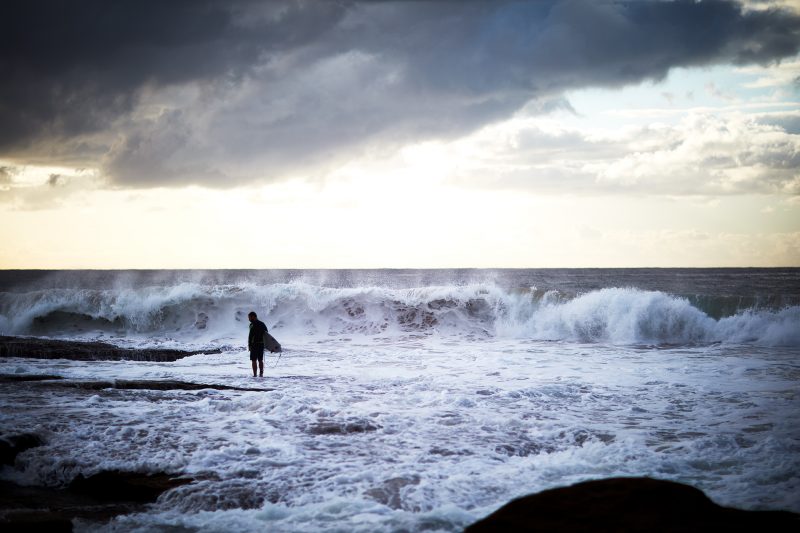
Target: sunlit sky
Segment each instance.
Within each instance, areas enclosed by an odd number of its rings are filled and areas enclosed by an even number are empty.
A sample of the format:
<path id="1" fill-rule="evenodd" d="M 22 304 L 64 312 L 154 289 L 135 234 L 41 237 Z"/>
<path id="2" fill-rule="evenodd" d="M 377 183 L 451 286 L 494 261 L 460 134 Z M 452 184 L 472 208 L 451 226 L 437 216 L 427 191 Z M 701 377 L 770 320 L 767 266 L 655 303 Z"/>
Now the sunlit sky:
<path id="1" fill-rule="evenodd" d="M 0 40 L 0 268 L 339 268 L 800 266 L 800 13 L 798 2 L 573 1 L 312 1 L 147 3 L 145 2 L 10 2 L 8 23 L 15 28 Z"/>

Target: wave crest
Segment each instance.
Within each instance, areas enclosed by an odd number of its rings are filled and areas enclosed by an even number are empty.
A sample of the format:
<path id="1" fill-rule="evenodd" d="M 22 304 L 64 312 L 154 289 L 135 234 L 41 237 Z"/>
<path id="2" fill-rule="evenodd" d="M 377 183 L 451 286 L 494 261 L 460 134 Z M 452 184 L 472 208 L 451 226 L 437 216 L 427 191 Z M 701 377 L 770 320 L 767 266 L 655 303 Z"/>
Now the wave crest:
<path id="1" fill-rule="evenodd" d="M 684 299 L 659 292 L 631 289 L 609 288 L 582 295 L 568 302 L 544 305 L 534 312 L 529 322 L 531 336 L 538 339 L 563 339 L 584 342 L 607 342 L 617 344 L 649 343 L 656 344 L 681 344 L 710 341 L 709 334 L 714 329 L 715 321 Z"/>
<path id="2" fill-rule="evenodd" d="M 197 343 L 238 340 L 246 326 L 246 313 L 255 309 L 272 330 L 294 336 L 438 334 L 620 344 L 682 344 L 719 342 L 793 346 L 800 346 L 800 306 L 779 309 L 747 309 L 717 320 L 691 303 L 689 299 L 661 292 L 626 288 L 608 288 L 577 295 L 532 289 L 506 290 L 491 284 L 394 289 L 383 287 L 329 288 L 300 282 L 271 284 L 208 285 L 188 283 L 166 286 L 98 290 L 80 289 L 41 290 L 22 293 L 0 293 L 0 331 L 6 334 L 30 334 L 52 336 L 86 336 L 109 334 L 124 337 L 145 336 Z"/>

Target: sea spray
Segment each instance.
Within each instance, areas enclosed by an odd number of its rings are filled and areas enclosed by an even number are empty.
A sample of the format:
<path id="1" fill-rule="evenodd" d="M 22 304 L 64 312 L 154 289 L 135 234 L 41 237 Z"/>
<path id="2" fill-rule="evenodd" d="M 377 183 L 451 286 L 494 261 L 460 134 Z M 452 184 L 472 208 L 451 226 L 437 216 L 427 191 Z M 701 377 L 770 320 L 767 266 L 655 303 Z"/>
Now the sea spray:
<path id="1" fill-rule="evenodd" d="M 545 304 L 535 311 L 529 321 L 530 334 L 532 338 L 544 340 L 566 340 L 584 342 L 602 342 L 614 344 L 683 344 L 695 342 L 705 342 L 714 326 L 714 321 L 701 311 L 690 305 L 687 300 L 658 292 L 631 289 L 609 288 L 583 295 L 565 303 Z"/>
<path id="2" fill-rule="evenodd" d="M 240 338 L 249 311 L 256 310 L 272 330 L 293 337 L 434 335 L 447 337 L 504 338 L 596 343 L 675 345 L 718 342 L 790 346 L 800 345 L 800 319 L 799 270 L 779 271 L 774 287 L 769 286 L 771 270 L 631 270 L 433 271 L 182 271 L 60 272 L 39 278 L 29 273 L 16 274 L 23 282 L 13 285 L 15 273 L 1 273 L 0 284 L 0 333 L 8 335 L 36 335 L 69 338 L 149 339 L 154 342 L 200 343 L 231 343 Z"/>
<path id="3" fill-rule="evenodd" d="M 255 308 L 267 319 L 269 328 L 300 336 L 359 335 L 427 335 L 528 338 L 538 340 L 596 342 L 616 344 L 679 344 L 725 342 L 792 346 L 800 343 L 800 306 L 781 309 L 745 309 L 717 320 L 696 307 L 687 298 L 658 291 L 611 287 L 568 296 L 556 290 L 544 291 L 533 288 L 509 290 L 493 284 L 478 284 L 398 288 L 376 286 L 335 288 L 294 281 L 290 283 L 209 285 L 185 282 L 172 286 L 149 286 L 112 289 L 63 289 L 0 293 L 0 325 L 4 334 L 21 335 L 31 334 L 60 337 L 110 335 L 125 337 L 140 335 L 196 342 L 236 338 L 242 329 L 246 313 Z"/>

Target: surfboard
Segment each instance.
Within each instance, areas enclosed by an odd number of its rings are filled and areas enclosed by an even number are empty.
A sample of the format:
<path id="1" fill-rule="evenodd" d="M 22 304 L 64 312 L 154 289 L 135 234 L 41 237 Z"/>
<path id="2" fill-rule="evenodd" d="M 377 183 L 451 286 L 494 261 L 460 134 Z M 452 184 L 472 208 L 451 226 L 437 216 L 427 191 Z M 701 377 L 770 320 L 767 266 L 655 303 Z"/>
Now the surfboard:
<path id="1" fill-rule="evenodd" d="M 277 352 L 281 352 L 282 350 L 280 343 L 272 336 L 268 333 L 264 333 L 264 341 L 265 347 L 268 351 L 273 353 Z"/>

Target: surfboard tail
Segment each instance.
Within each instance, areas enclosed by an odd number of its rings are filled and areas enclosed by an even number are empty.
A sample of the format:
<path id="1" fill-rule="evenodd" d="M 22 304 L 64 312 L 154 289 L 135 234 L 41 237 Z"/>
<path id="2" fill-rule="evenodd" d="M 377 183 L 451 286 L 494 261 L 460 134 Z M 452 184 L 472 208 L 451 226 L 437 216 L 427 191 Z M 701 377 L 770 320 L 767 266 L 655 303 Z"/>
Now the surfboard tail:
<path id="1" fill-rule="evenodd" d="M 264 334 L 265 347 L 268 351 L 274 353 L 282 351 L 281 345 L 273 336 L 268 333 Z"/>

